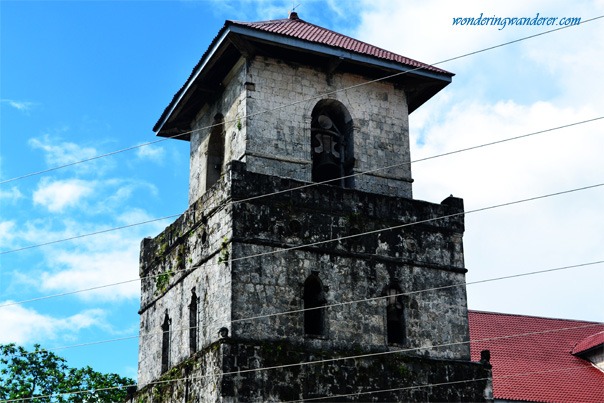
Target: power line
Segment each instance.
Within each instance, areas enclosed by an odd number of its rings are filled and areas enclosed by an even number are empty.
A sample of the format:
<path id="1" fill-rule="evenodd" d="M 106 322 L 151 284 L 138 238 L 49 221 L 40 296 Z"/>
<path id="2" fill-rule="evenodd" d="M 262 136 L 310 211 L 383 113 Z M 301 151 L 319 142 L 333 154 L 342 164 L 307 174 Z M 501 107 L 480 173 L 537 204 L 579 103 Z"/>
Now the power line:
<path id="1" fill-rule="evenodd" d="M 464 212 L 435 217 L 428 219 L 406 223 L 394 226 L 368 231 L 362 233 L 333 238 L 290 247 L 277 249 L 267 252 L 235 258 L 230 258 L 228 263 L 242 260 L 270 255 L 324 244 L 378 233 L 386 231 L 392 230 L 454 217 L 461 215 L 466 215 L 498 208 L 542 199 L 604 186 L 604 182 L 599 184 L 591 185 L 552 193 L 518 200 L 485 207 L 471 210 Z M 40 297 L 29 300 L 0 305 L 0 308 L 7 306 L 28 302 L 74 294 L 81 292 L 105 288 L 125 283 L 154 278 L 164 273 L 154 275 L 146 276 L 139 279 L 126 280 L 118 283 L 114 283 L 93 287 L 86 289 L 63 293 L 45 297 Z M 201 267 L 199 266 L 193 266 L 192 268 L 172 271 L 172 274 L 184 272 Z"/>
<path id="2" fill-rule="evenodd" d="M 83 234 L 61 239 L 46 242 L 27 246 L 15 249 L 0 252 L 0 256 L 1 255 L 17 252 L 25 250 L 49 245 L 64 242 L 83 238 L 115 231 L 134 227 L 155 222 L 173 218 L 181 216 L 183 214 L 175 214 L 140 222 L 117 227 L 114 227 L 89 233 Z"/>
<path id="3" fill-rule="evenodd" d="M 370 358 L 395 354 L 407 353 L 428 348 L 433 349 L 444 347 L 450 347 L 460 345 L 510 339 L 520 337 L 529 337 L 538 335 L 549 334 L 566 331 L 601 326 L 601 323 L 590 323 L 590 324 L 529 332 L 471 340 L 438 344 L 427 347 L 420 347 L 400 349 L 335 357 L 295 363 L 270 366 L 258 368 L 240 369 L 233 371 L 225 372 L 219 375 L 224 377 L 233 375 L 238 376 L 243 374 L 297 367 L 329 363 L 345 360 Z M 44 395 L 25 398 L 2 400 L 0 402 L 4 403 L 30 400 L 44 398 L 50 398 L 64 395 L 68 395 L 84 393 L 92 393 L 95 391 L 121 389 L 123 386 L 98 389 L 94 389 L 78 390 L 65 393 Z M 203 375 L 154 381 L 145 385 L 145 387 L 196 379 L 202 379 L 217 376 L 214 374 Z M 517 375 L 528 376 L 530 373 L 523 373 Z M 424 386 L 430 386 L 433 384 L 427 384 Z M 453 381 L 454 384 L 459 381 Z"/>
<path id="4" fill-rule="evenodd" d="M 436 291 L 463 286 L 479 284 L 509 279 L 534 275 L 554 272 L 600 264 L 604 264 L 604 260 L 547 269 L 499 277 L 468 282 L 457 283 L 449 285 L 419 290 L 408 291 L 386 296 L 381 296 L 343 302 L 327 304 L 318 308 L 328 308 L 346 305 L 355 304 L 363 302 L 371 302 L 389 298 L 389 297 L 408 296 L 415 294 L 426 292 Z M 239 322 L 290 314 L 301 313 L 310 309 L 298 309 L 282 312 L 262 315 L 232 320 L 231 319 L 230 323 Z M 316 308 L 309 308 L 312 309 L 318 309 Z"/>
<path id="5" fill-rule="evenodd" d="M 136 279 L 131 279 L 93 287 L 55 294 L 33 298 L 25 300 L 9 302 L 10 303 L 0 304 L 0 308 L 17 305 L 21 305 L 25 303 L 34 302 L 42 300 L 51 299 L 86 292 L 97 290 L 99 289 L 111 287 L 139 281 L 142 279 L 138 278 Z"/>
<path id="6" fill-rule="evenodd" d="M 521 139 L 562 129 L 571 127 L 604 119 L 604 116 L 589 119 L 542 130 L 508 138 L 459 149 L 430 156 L 415 160 L 411 160 L 399 163 L 377 168 L 358 173 L 347 175 L 340 178 L 342 179 L 351 178 L 399 167 L 442 157 L 473 150 Z M 234 201 L 232 201 L 233 204 L 250 201 L 262 198 L 294 191 L 332 182 L 332 180 L 325 180 L 327 181 L 315 182 L 287 189 L 273 192 Z"/>
<path id="7" fill-rule="evenodd" d="M 330 303 L 317 308 L 305 308 L 285 311 L 231 320 L 230 323 L 258 320 L 272 317 L 296 314 L 311 310 L 320 309 L 327 309 L 342 306 L 362 303 L 367 302 L 374 302 L 391 297 L 406 296 L 427 292 L 438 291 L 451 288 L 485 283 L 554 272 L 603 264 L 604 260 L 596 261 L 552 268 L 537 271 L 521 273 L 469 282 L 462 282 L 449 285 L 418 290 L 407 291 L 387 296 L 380 296 L 347 301 Z M 162 330 L 156 332 L 154 331 L 137 335 L 123 337 L 65 346 L 56 347 L 30 352 L 32 354 L 44 351 L 56 351 L 115 342 L 150 336 L 153 337 L 161 335 L 166 332 Z M 169 334 L 188 330 L 198 328 L 198 326 L 182 326 L 177 328 L 169 330 Z M 18 304 L 20 303 L 12 303 L 8 304 L 0 305 L 0 308 Z"/>
<path id="8" fill-rule="evenodd" d="M 15 177 L 0 181 L 0 185 L 15 181 L 24 179 L 58 170 L 91 161 L 111 156 L 122 153 L 128 151 L 151 145 L 168 140 L 170 138 L 163 138 L 148 142 L 147 142 L 102 154 L 88 158 L 68 163 L 61 165 L 38 171 L 32 172 Z"/>
<path id="9" fill-rule="evenodd" d="M 304 398 L 303 400 L 295 400 L 285 401 L 282 403 L 298 402 L 315 401 L 356 396 L 377 394 L 382 393 L 395 392 L 407 390 L 419 389 L 429 387 L 436 387 L 443 386 L 466 383 L 486 381 L 493 379 L 493 378 L 484 377 L 482 378 L 474 378 L 470 379 L 426 384 L 410 386 L 398 388 L 382 389 L 345 394 L 341 394 L 319 397 Z M 549 373 L 556 373 L 582 369 L 582 367 L 575 366 L 575 367 L 558 368 L 554 369 L 511 374 L 499 376 L 495 379 L 513 378 L 523 376 L 531 376 Z"/>
<path id="10" fill-rule="evenodd" d="M 246 369 L 241 369 L 234 371 L 224 373 L 221 375 L 238 375 L 248 373 L 278 369 L 320 364 L 352 359 L 359 359 L 390 355 L 393 354 L 414 352 L 418 350 L 431 349 L 456 346 L 475 343 L 482 343 L 492 341 L 511 339 L 517 337 L 526 337 L 538 335 L 549 334 L 564 331 L 588 328 L 601 326 L 603 324 L 597 323 L 591 323 L 583 325 L 529 332 L 502 336 L 498 336 L 474 340 L 470 340 L 455 342 L 444 343 L 427 347 L 421 347 L 407 348 L 385 351 L 357 354 L 349 356 L 336 357 L 296 363 L 271 366 L 267 367 Z M 189 379 L 200 379 L 212 376 L 211 374 L 203 376 L 192 377 Z M 175 381 L 176 380 L 169 380 L 165 381 L 160 381 L 157 383 L 163 383 Z M 180 378 L 179 380 L 184 380 L 188 378 Z"/>
<path id="11" fill-rule="evenodd" d="M 27 177 L 54 170 L 84 162 L 103 157 L 126 151 L 132 149 L 166 140 L 165 138 L 160 140 L 141 145 L 131 147 L 100 156 L 66 165 L 61 167 L 56 167 L 46 171 L 42 172 L 34 173 L 30 174 L 17 178 L 9 179 L 9 180 L 0 182 L 0 184 Z M 32 247 L 41 246 L 50 244 L 58 242 L 66 241 L 85 236 L 95 235 L 101 233 L 111 231 L 113 230 L 126 228 L 131 226 L 138 225 L 170 218 L 178 216 L 178 215 L 169 216 L 148 221 L 142 223 L 111 229 L 105 231 L 101 231 L 90 234 L 85 235 L 52 242 L 46 243 L 40 245 L 30 246 Z M 538 36 L 551 32 L 569 27 L 563 27 L 549 31 L 517 40 L 509 42 L 505 44 L 499 45 L 479 51 L 473 52 L 466 55 L 447 60 L 445 61 L 449 61 L 488 50 L 503 46 L 512 43 Z M 513 202 L 504 204 L 485 208 L 467 212 L 465 214 L 489 209 L 497 207 L 501 207 L 506 205 L 519 203 L 517 202 Z M 537 373 L 546 372 L 544 371 L 538 371 L 534 372 L 522 374 L 518 374 L 518 376 L 523 375 L 529 375 Z M 591 188 L 603 185 L 601 184 L 591 186 L 579 189 L 577 190 L 582 190 Z M 543 196 L 539 197 L 523 200 L 526 201 L 534 200 L 550 196 Z M 453 382 L 442 383 L 443 385 L 461 382 L 469 382 L 467 381 L 457 381 Z M 114 285 L 134 281 L 138 281 L 138 279 L 134 280 L 131 280 L 119 283 L 111 284 Z M 6 402 L 12 401 L 29 400 L 31 399 L 14 399 L 16 400 L 6 400 Z M 421 386 L 419 387 L 434 386 L 438 386 L 442 384 L 430 384 L 430 385 Z M 603 17 L 598 17 L 593 19 L 584 21 L 582 23 L 591 21 Z M 585 265 L 602 263 L 601 261 L 599 262 L 595 262 L 584 264 Z M 98 391 L 103 390 L 116 389 L 114 388 L 106 388 L 102 389 L 97 389 Z M 90 290 L 105 287 L 104 286 L 87 289 Z M 509 276 L 512 277 L 517 277 L 528 274 L 520 274 L 522 275 Z M 561 192 L 556 194 L 555 195 L 571 192 L 569 191 L 565 192 Z M 1 252 L 0 254 L 9 253 L 15 251 Z M 490 281 L 494 281 L 494 279 L 480 281 L 483 282 Z M 381 391 L 367 392 L 365 393 L 378 393 Z M 94 390 L 89 390 L 87 391 L 80 391 L 83 392 L 94 392 Z M 552 269 L 548 271 L 561 270 L 562 268 L 557 269 Z M 28 249 L 31 247 L 26 247 L 18 250 Z M 343 238 L 339 238 L 336 240 L 345 239 L 349 237 L 345 237 Z M 31 398 L 32 399 L 41 398 L 38 396 Z M 593 119 L 593 120 L 602 119 L 600 118 Z M 73 392 L 69 394 L 77 393 L 78 392 Z M 181 136 L 184 134 L 180 134 L 177 136 Z M 483 340 L 479 340 L 475 342 L 479 342 Z M 452 153 L 442 154 L 447 155 Z M 563 369 L 556 369 L 559 370 L 565 370 Z M 185 377 L 180 380 L 186 379 Z M 329 396 L 332 397 L 338 397 L 336 396 Z M 503 141 L 509 141 L 508 139 Z M 435 158 L 434 156 L 429 158 Z M 332 240 L 325 242 L 331 242 Z M 472 284 L 471 282 L 466 284 Z M 86 291 L 85 289 L 80 291 Z M 0 305 L 1 307 L 6 305 Z M 416 386 L 412 388 L 418 388 Z M 314 400 L 313 398 L 308 400 Z M 577 266 L 571 266 L 574 267 L 579 267 Z M 435 65 L 439 63 L 435 63 Z M 507 276 L 504 278 L 508 278 Z"/>
<path id="12" fill-rule="evenodd" d="M 182 132 L 178 134 L 164 138 L 128 147 L 85 159 L 18 176 L 0 181 L 0 185 L 65 168 L 98 159 L 118 154 L 165 141 L 169 139 L 177 138 L 197 132 L 210 129 L 218 125 L 213 124 L 196 129 Z M 320 99 L 328 96 L 373 83 L 379 82 L 417 71 L 422 69 L 420 66 L 412 69 L 396 73 L 376 79 L 367 81 L 351 86 L 338 89 L 273 108 L 245 115 L 241 118 L 245 119 L 267 113 L 271 113 L 291 106 L 295 106 L 316 99 Z M 436 62 L 430 65 L 434 66 L 474 55 L 544 35 L 604 18 L 604 14 L 593 18 L 581 21 L 579 24 L 560 27 L 488 47 Z M 237 118 L 226 122 L 231 123 L 235 123 L 238 119 Z"/>
<path id="13" fill-rule="evenodd" d="M 422 224 L 435 221 L 489 210 L 508 206 L 541 199 L 570 193 L 604 186 L 604 183 L 598 183 L 598 184 L 552 193 L 545 195 L 537 196 L 499 204 L 490 206 L 447 215 L 393 226 L 351 235 L 343 236 L 326 240 L 318 241 L 302 245 L 298 245 L 255 254 L 229 260 L 229 262 L 233 262 L 246 259 L 265 256 L 283 252 L 335 242 L 383 232 L 396 229 L 399 229 L 413 225 Z"/>
<path id="14" fill-rule="evenodd" d="M 604 116 L 597 117 L 537 131 L 521 135 L 468 147 L 463 148 L 415 160 L 411 160 L 345 176 L 342 178 L 350 178 L 368 174 L 382 170 L 389 169 L 451 155 L 459 153 L 482 148 L 529 137 L 592 122 L 604 119 Z M 0 251 L 0 255 L 8 254 L 21 251 L 82 238 L 150 223 L 180 216 L 182 214 L 176 214 L 127 225 L 75 236 L 27 246 L 10 250 Z M 332 182 L 328 181 L 314 182 L 291 188 L 274 192 L 259 195 L 237 200 L 229 201 L 230 204 L 242 203 L 289 192 L 300 190 Z"/>

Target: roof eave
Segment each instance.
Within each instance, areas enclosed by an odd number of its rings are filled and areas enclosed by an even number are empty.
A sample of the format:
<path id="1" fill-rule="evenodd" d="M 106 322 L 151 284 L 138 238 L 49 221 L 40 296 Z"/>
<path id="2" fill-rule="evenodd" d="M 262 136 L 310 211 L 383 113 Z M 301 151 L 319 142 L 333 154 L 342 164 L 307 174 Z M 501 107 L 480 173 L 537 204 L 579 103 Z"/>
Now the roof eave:
<path id="1" fill-rule="evenodd" d="M 185 84 L 175 96 L 153 128 L 157 135 L 163 137 L 172 137 L 187 140 L 191 137 L 187 133 L 180 135 L 171 130 L 164 130 L 166 125 L 177 110 L 201 74 L 217 55 L 222 46 L 228 45 L 228 35 L 236 35 L 292 49 L 300 49 L 304 51 L 341 59 L 352 63 L 366 65 L 392 73 L 385 75 L 383 79 L 393 78 L 407 74 L 429 80 L 435 83 L 430 92 L 421 94 L 414 102 L 409 104 L 409 114 L 447 85 L 452 82 L 453 73 L 431 71 L 421 67 L 414 67 L 398 62 L 356 52 L 340 48 L 274 33 L 263 31 L 240 25 L 231 21 L 227 21 L 195 68 Z"/>
<path id="2" fill-rule="evenodd" d="M 208 51 L 207 51 L 194 70 L 183 87 L 179 91 L 175 97 L 163 113 L 159 120 L 154 126 L 153 130 L 158 136 L 162 136 L 161 132 L 163 128 L 188 92 L 199 76 L 223 44 L 229 33 L 229 28 L 225 25 L 213 41 Z M 171 136 L 163 135 L 165 137 L 169 137 Z M 186 139 L 188 140 L 188 135 Z"/>

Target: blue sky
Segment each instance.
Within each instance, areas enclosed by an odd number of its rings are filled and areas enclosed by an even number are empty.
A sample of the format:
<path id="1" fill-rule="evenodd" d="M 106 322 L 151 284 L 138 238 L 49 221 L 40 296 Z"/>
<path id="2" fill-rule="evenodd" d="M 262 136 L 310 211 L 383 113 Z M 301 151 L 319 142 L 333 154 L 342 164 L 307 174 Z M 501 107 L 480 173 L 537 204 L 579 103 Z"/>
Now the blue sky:
<path id="1" fill-rule="evenodd" d="M 226 19 L 254 21 L 287 17 L 292 1 L 45 1 L 0 1 L 0 181 L 155 140 L 152 127 Z M 585 120 L 604 115 L 603 83 L 604 23 L 603 19 L 440 65 L 456 74 L 452 84 L 410 116 L 413 159 Z M 0 254 L 0 342 L 39 343 L 48 348 L 70 347 L 56 351 L 75 366 L 90 365 L 99 370 L 136 377 L 138 338 L 138 282 L 25 303 L 13 303 L 138 278 L 138 252 L 141 238 L 158 234 L 171 219 L 62 243 Z M 0 184 L 0 252 L 181 213 L 187 208 L 188 142 L 168 140 L 82 164 Z M 466 1 L 461 5 L 441 1 L 297 1 L 300 18 L 430 64 L 543 31 L 549 27 L 453 27 L 452 18 L 484 15 L 506 17 L 580 17 L 585 20 L 604 14 L 604 1 L 582 1 L 552 6 L 550 1 Z M 491 147 L 413 164 L 414 197 L 438 203 L 450 194 L 464 198 L 468 210 L 604 182 L 604 165 L 600 153 L 604 149 L 603 120 Z M 598 188 L 468 215 L 464 240 L 468 282 L 602 260 L 604 189 Z M 604 320 L 601 297 L 604 286 L 603 264 L 526 277 L 468 286 L 469 308 L 571 319 Z M 124 338 L 118 341 L 79 347 L 75 345 Z"/>

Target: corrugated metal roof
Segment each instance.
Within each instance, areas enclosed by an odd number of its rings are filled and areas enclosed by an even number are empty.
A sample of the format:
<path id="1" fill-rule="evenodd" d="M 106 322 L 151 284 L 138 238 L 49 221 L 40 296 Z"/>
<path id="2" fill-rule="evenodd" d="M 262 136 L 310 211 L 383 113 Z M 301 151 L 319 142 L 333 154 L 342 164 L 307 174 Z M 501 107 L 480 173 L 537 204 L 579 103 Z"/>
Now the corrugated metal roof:
<path id="1" fill-rule="evenodd" d="M 290 18 L 256 22 L 250 22 L 228 21 L 232 24 L 290 37 L 342 49 L 353 52 L 399 63 L 415 68 L 419 68 L 443 74 L 454 75 L 450 72 L 380 48 L 322 27 L 307 22 L 297 17 L 297 13 L 291 13 Z"/>
<path id="2" fill-rule="evenodd" d="M 493 394 L 496 399 L 502 399 L 539 402 L 604 402 L 604 374 L 589 362 L 573 355 L 572 351 L 576 344 L 590 335 L 604 331 L 604 323 L 557 319 L 473 311 L 469 311 L 469 317 L 472 361 L 480 361 L 480 350 L 490 350 L 493 369 Z"/>

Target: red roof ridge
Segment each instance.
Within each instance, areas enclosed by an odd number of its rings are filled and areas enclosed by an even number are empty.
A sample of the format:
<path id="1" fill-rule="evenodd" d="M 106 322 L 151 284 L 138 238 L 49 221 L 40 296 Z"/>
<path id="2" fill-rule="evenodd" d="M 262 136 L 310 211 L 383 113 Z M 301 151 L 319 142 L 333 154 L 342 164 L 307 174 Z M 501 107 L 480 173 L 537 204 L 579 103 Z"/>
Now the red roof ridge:
<path id="1" fill-rule="evenodd" d="M 500 316 L 507 316 L 528 318 L 541 319 L 562 321 L 575 322 L 589 323 L 598 324 L 604 324 L 604 322 L 589 320 L 574 319 L 562 318 L 550 317 L 534 315 L 519 314 L 511 313 L 504 313 L 488 311 L 474 310 L 469 309 L 468 313 L 482 314 Z"/>
<path id="2" fill-rule="evenodd" d="M 601 331 L 588 336 L 576 343 L 572 351 L 572 355 L 579 355 L 582 353 L 592 349 L 603 344 L 604 344 L 604 331 Z"/>

